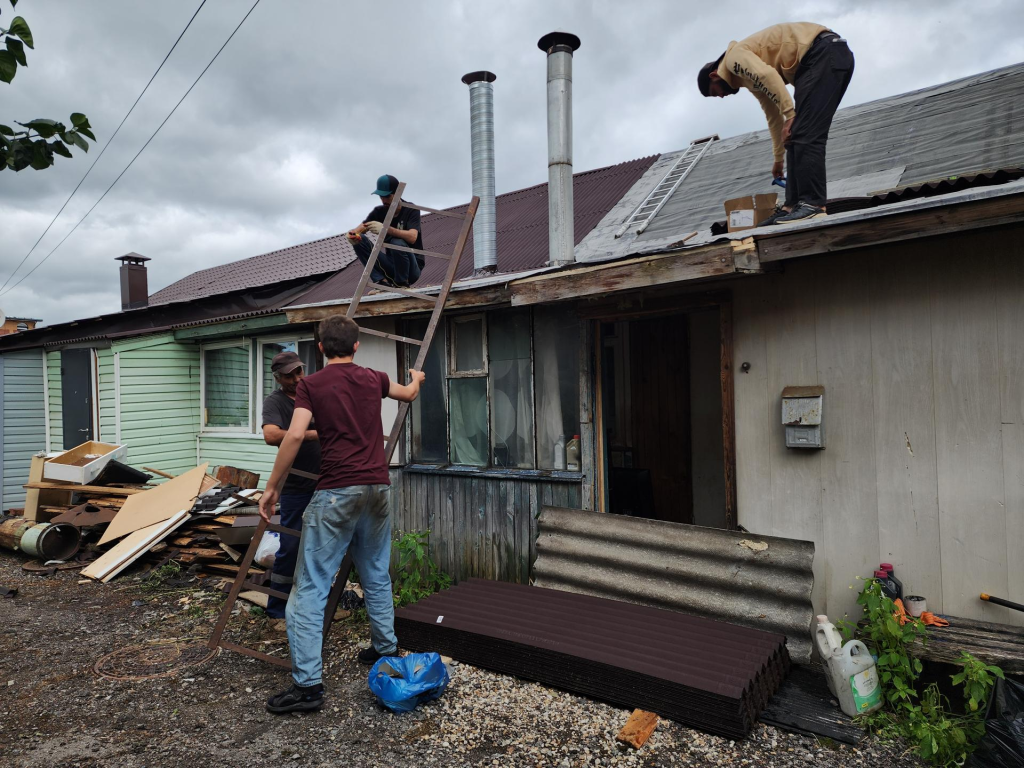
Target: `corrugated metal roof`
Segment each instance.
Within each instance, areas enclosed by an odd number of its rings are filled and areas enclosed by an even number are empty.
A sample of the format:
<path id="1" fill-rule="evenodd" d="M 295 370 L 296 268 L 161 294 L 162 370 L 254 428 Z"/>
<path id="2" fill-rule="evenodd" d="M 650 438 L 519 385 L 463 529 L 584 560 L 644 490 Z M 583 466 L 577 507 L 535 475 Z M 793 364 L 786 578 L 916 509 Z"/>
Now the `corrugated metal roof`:
<path id="1" fill-rule="evenodd" d="M 544 266 L 548 260 L 548 196 L 547 183 L 497 196 L 496 201 L 496 232 L 498 271 L 502 273 L 523 271 Z M 574 216 L 575 244 L 579 243 L 656 160 L 656 155 L 616 165 L 574 174 Z M 308 305 L 351 297 L 361 273 L 361 264 L 357 262 L 317 286 L 295 301 L 295 305 Z M 454 218 L 427 214 L 422 219 L 424 249 L 444 253 L 452 253 L 462 221 Z M 430 257 L 416 287 L 438 285 L 442 281 L 447 263 Z M 473 273 L 473 242 L 469 239 L 455 279 L 464 279 Z M 448 210 L 463 214 L 466 205 Z"/>
<path id="2" fill-rule="evenodd" d="M 814 544 L 809 542 L 603 513 L 544 507 L 538 521 L 537 559 L 533 571 L 536 585 L 668 609 L 787 635 L 790 656 L 800 664 L 811 661 L 810 631 L 813 618 L 812 596 Z"/>
<path id="3" fill-rule="evenodd" d="M 830 188 L 841 187 L 841 196 L 867 195 L 897 186 L 907 186 L 942 178 L 1024 165 L 1024 63 L 839 110 L 832 125 L 828 147 L 828 176 Z M 613 259 L 666 246 L 689 232 L 705 230 L 724 217 L 723 201 L 739 196 L 780 191 L 771 185 L 771 142 L 767 129 L 724 139 L 715 143 L 641 236 L 629 233 L 617 239 L 612 235 L 632 209 L 658 183 L 679 153 L 666 153 L 576 252 L 582 261 Z M 879 178 L 893 172 L 896 181 L 879 184 Z M 749 109 L 758 109 L 751 98 Z M 804 226 L 817 226 L 818 219 Z M 748 98 L 743 92 L 734 98 Z"/>
<path id="4" fill-rule="evenodd" d="M 294 246 L 195 272 L 152 294 L 149 299 L 150 306 L 200 298 L 264 286 L 279 282 L 332 273 L 343 268 L 355 259 L 355 254 L 346 237 L 342 234 Z"/>
<path id="5" fill-rule="evenodd" d="M 403 648 L 440 652 L 467 663 L 551 685 L 623 706 L 641 708 L 732 739 L 746 735 L 790 668 L 784 636 L 684 614 L 539 587 L 471 579 L 396 611 L 395 628 Z"/>

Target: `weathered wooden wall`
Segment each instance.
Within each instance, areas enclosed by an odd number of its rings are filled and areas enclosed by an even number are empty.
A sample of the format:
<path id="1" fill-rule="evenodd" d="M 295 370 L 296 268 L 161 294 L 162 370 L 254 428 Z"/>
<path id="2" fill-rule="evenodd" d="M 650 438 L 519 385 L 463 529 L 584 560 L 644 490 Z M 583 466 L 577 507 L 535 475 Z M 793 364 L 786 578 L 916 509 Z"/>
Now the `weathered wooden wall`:
<path id="1" fill-rule="evenodd" d="M 392 514 L 394 531 L 431 530 L 430 551 L 443 570 L 457 579 L 477 577 L 527 584 L 535 552 L 537 525 L 536 517 L 544 505 L 581 508 L 581 483 L 517 478 L 510 474 L 501 477 L 471 476 L 396 470 L 392 471 Z"/>
<path id="2" fill-rule="evenodd" d="M 908 591 L 926 596 L 930 609 L 973 618 L 1024 625 L 1024 615 L 979 601 L 981 591 L 1024 602 L 1024 259 L 1017 229 L 971 234 L 787 263 L 784 272 L 734 282 L 736 428 L 740 525 L 755 532 L 815 541 L 815 608 L 837 618 L 853 608 L 860 576 L 869 576 L 880 561 L 892 562 Z M 786 450 L 780 415 L 780 394 L 784 385 L 824 385 L 825 451 Z M 743 362 L 751 363 L 749 373 L 739 372 Z"/>

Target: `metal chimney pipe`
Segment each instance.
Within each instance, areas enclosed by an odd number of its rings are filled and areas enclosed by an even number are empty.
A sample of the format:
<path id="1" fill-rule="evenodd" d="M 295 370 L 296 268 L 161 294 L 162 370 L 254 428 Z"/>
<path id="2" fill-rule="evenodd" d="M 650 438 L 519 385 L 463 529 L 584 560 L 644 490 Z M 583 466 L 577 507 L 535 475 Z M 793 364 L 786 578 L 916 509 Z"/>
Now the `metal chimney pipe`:
<path id="1" fill-rule="evenodd" d="M 575 35 L 565 32 L 553 32 L 541 37 L 537 46 L 547 53 L 547 92 L 549 195 L 549 261 L 553 264 L 567 264 L 574 262 L 574 230 L 572 144 L 572 68 L 573 52 L 580 47 L 580 39 Z"/>
<path id="2" fill-rule="evenodd" d="M 474 222 L 474 273 L 494 273 L 497 267 L 495 196 L 495 171 L 493 93 L 492 83 L 496 80 L 496 75 L 485 70 L 466 74 L 461 81 L 469 86 L 470 100 L 472 174 L 473 195 L 481 198 Z"/>

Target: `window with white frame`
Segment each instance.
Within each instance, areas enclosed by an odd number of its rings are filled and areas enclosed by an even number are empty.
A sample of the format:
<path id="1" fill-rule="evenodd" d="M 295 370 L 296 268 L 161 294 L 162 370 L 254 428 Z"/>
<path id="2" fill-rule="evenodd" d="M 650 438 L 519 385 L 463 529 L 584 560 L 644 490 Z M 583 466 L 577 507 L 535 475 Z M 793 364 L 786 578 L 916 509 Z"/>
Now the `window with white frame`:
<path id="1" fill-rule="evenodd" d="M 295 352 L 303 362 L 306 376 L 323 368 L 322 358 L 315 341 L 310 337 L 276 336 L 260 338 L 258 342 L 258 376 L 257 389 L 261 394 L 261 401 L 257 405 L 258 417 L 262 407 L 262 401 L 278 387 L 271 370 L 271 365 L 274 357 L 281 352 Z"/>
<path id="2" fill-rule="evenodd" d="M 250 409 L 250 386 L 251 376 L 250 345 L 248 339 L 240 341 L 222 342 L 203 345 L 201 352 L 201 389 L 203 420 L 203 427 L 208 430 L 247 431 L 251 430 Z"/>
<path id="3" fill-rule="evenodd" d="M 534 309 L 518 309 L 452 317 L 448 323 L 446 336 L 441 326 L 422 367 L 427 377 L 417 400 L 413 403 L 410 430 L 410 458 L 414 462 L 494 467 L 498 468 L 565 470 L 565 446 L 579 431 L 579 321 L 573 308 L 547 307 Z M 422 337 L 426 321 L 415 321 L 406 328 L 409 336 Z M 409 351 L 408 365 L 413 361 L 416 350 Z"/>

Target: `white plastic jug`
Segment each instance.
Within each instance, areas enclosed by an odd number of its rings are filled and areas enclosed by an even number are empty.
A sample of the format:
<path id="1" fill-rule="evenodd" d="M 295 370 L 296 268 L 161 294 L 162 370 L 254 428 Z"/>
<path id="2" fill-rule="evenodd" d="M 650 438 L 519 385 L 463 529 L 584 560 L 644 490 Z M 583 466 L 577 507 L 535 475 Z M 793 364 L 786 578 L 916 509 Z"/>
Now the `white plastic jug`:
<path id="1" fill-rule="evenodd" d="M 867 647 L 860 640 L 850 640 L 840 649 L 834 650 L 829 664 L 832 675 L 834 689 L 843 711 L 850 716 L 869 713 L 878 709 L 883 705 L 879 680 L 875 663 Z"/>
<path id="2" fill-rule="evenodd" d="M 829 621 L 827 615 L 818 615 L 814 636 L 814 641 L 821 658 L 821 662 L 826 678 L 828 686 L 833 695 L 837 695 L 831 672 L 830 664 L 833 652 L 842 648 L 842 639 L 841 635 L 834 625 Z"/>

